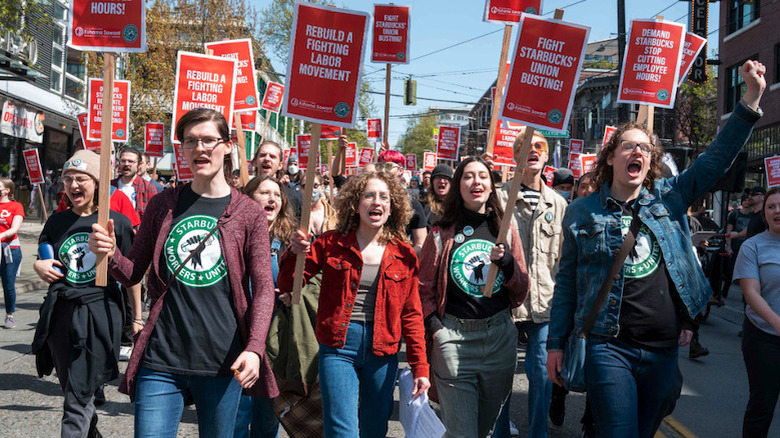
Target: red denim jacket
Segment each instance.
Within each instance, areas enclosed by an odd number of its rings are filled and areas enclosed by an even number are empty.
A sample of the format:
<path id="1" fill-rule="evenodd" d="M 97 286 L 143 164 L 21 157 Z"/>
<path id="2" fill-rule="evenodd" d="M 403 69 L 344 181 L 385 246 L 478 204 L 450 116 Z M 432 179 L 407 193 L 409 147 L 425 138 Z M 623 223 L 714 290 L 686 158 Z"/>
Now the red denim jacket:
<path id="1" fill-rule="evenodd" d="M 418 263 L 414 250 L 406 243 L 395 239 L 387 244 L 380 265 L 373 328 L 373 353 L 381 357 L 398 353 L 402 333 L 407 346 L 407 358 L 415 377 L 429 377 L 429 367 L 426 357 L 423 322 L 420 298 L 418 291 Z M 304 271 L 304 283 L 321 271 L 322 281 L 315 332 L 317 339 L 321 344 L 335 348 L 343 348 L 361 275 L 363 262 L 354 230 L 345 235 L 332 231 L 323 234 L 313 243 L 307 256 Z M 296 255 L 288 249 L 282 256 L 280 270 L 277 280 L 281 292 L 292 291 Z"/>

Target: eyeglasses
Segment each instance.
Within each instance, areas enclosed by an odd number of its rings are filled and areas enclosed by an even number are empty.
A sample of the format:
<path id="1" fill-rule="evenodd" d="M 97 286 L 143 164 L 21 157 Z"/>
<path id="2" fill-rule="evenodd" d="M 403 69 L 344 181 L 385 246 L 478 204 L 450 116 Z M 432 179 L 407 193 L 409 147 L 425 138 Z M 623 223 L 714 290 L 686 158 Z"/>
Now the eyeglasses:
<path id="1" fill-rule="evenodd" d="M 190 149 L 194 149 L 198 146 L 199 142 L 205 150 L 212 150 L 216 147 L 221 143 L 225 142 L 226 140 L 219 138 L 208 137 L 210 138 L 185 138 L 182 142 L 182 148 L 190 150 Z"/>
<path id="2" fill-rule="evenodd" d="M 640 149 L 640 151 L 644 156 L 650 156 L 655 146 L 651 143 L 641 142 L 636 142 L 629 140 L 622 140 L 620 143 L 620 147 L 621 151 L 626 152 L 633 152 L 638 146 Z"/>
<path id="3" fill-rule="evenodd" d="M 119 160 L 119 163 L 123 165 L 128 164 L 135 164 L 139 163 L 135 160 L 129 160 L 121 159 L 123 160 Z"/>
<path id="4" fill-rule="evenodd" d="M 92 180 L 92 178 L 86 176 L 74 177 L 70 176 L 66 176 L 62 178 L 64 185 L 68 186 L 72 184 L 74 181 L 79 186 L 83 186 L 87 184 L 88 182 Z"/>

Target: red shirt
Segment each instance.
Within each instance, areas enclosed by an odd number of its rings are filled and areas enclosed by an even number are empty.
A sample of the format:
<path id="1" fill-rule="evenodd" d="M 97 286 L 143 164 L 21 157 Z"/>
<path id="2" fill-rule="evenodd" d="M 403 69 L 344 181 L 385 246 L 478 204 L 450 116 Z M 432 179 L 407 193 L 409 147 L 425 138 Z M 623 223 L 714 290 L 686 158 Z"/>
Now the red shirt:
<path id="1" fill-rule="evenodd" d="M 123 214 L 129 219 L 133 228 L 135 228 L 140 225 L 141 221 L 130 199 L 120 190 L 114 189 L 110 196 L 110 210 Z M 66 195 L 63 194 L 57 208 L 57 212 L 66 210 L 68 207 L 65 201 Z"/>
<path id="2" fill-rule="evenodd" d="M 4 232 L 10 229 L 14 218 L 17 216 L 24 218 L 24 209 L 21 203 L 14 201 L 9 201 L 7 202 L 0 203 L 0 232 Z M 18 237 L 15 233 L 13 236 L 2 239 L 2 243 L 10 244 L 11 248 L 17 248 L 19 245 Z"/>
<path id="3" fill-rule="evenodd" d="M 379 356 L 396 354 L 399 350 L 402 333 L 407 346 L 407 358 L 415 377 L 429 377 L 429 367 L 426 357 L 423 322 L 420 298 L 418 291 L 418 267 L 417 258 L 412 247 L 394 238 L 386 247 L 380 264 L 373 329 L 374 328 L 372 352 Z M 363 263 L 354 230 L 345 235 L 329 230 L 320 236 L 311 246 L 311 251 L 307 254 L 304 272 L 304 283 L 321 271 L 322 280 L 315 332 L 318 342 L 334 348 L 343 348 L 360 279 Z M 283 255 L 277 282 L 281 292 L 288 292 L 292 290 L 296 256 L 288 249 Z"/>

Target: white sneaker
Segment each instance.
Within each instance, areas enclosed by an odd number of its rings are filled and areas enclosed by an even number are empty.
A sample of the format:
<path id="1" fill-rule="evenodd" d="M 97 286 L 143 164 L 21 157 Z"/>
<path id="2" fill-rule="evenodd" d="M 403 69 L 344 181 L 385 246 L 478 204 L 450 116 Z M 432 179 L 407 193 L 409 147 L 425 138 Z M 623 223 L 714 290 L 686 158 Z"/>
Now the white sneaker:
<path id="1" fill-rule="evenodd" d="M 509 427 L 510 435 L 513 436 L 518 436 L 520 435 L 519 430 L 514 423 L 510 420 Z"/>
<path id="2" fill-rule="evenodd" d="M 119 356 L 119 360 L 122 361 L 129 361 L 131 355 L 133 350 L 133 346 L 121 346 L 120 349 Z"/>

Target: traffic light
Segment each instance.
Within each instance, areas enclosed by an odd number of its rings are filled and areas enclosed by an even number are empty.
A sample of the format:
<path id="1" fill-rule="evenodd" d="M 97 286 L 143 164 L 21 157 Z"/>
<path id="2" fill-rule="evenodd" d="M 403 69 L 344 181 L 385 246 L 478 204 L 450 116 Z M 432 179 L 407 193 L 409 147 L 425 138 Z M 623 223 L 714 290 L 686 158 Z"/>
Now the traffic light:
<path id="1" fill-rule="evenodd" d="M 404 105 L 416 105 L 416 80 L 408 79 L 405 80 L 404 93 Z"/>

